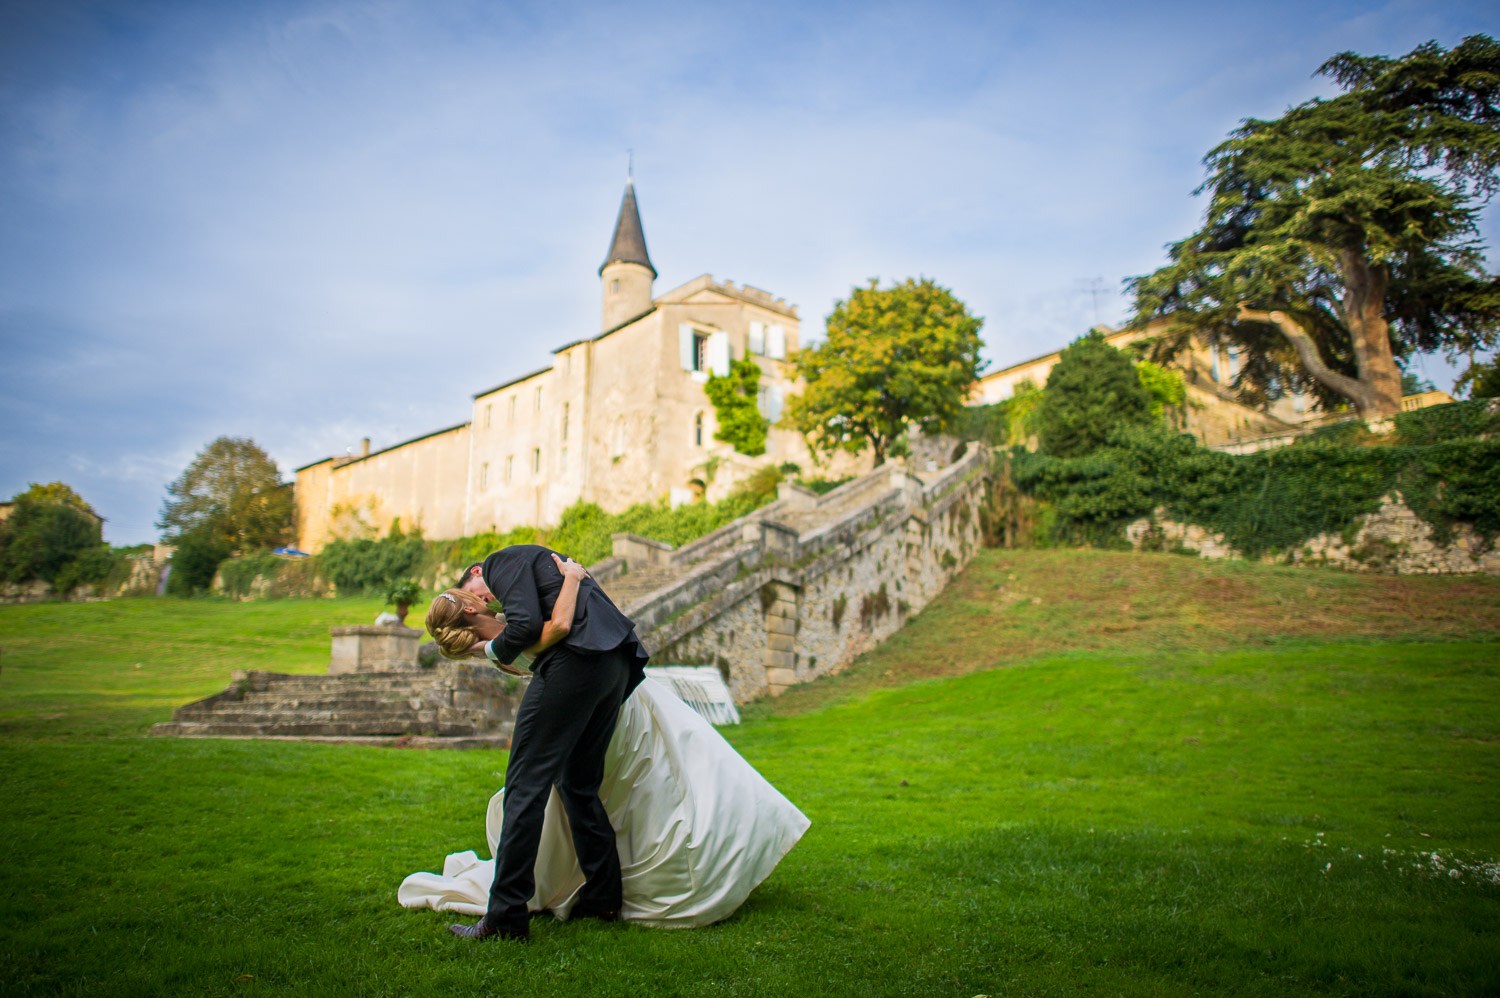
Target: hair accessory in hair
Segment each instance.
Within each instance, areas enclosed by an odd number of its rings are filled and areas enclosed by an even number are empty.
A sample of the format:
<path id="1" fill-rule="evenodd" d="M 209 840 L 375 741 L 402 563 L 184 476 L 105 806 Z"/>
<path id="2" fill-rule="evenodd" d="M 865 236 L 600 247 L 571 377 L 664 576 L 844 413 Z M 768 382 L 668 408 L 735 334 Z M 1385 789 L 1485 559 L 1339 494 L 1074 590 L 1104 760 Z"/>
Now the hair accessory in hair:
<path id="1" fill-rule="evenodd" d="M 451 602 L 456 606 L 460 606 L 459 602 L 455 597 L 447 592 L 439 594 L 439 597 L 446 599 Z"/>

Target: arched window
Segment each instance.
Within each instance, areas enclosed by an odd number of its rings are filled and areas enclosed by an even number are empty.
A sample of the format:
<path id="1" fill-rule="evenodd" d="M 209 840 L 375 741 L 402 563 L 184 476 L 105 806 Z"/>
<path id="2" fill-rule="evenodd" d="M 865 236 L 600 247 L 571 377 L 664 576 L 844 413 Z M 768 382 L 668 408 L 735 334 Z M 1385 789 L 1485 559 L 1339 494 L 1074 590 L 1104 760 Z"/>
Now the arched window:
<path id="1" fill-rule="evenodd" d="M 704 441 L 704 415 L 701 411 L 695 414 L 693 426 L 693 442 L 695 446 L 703 447 Z"/>

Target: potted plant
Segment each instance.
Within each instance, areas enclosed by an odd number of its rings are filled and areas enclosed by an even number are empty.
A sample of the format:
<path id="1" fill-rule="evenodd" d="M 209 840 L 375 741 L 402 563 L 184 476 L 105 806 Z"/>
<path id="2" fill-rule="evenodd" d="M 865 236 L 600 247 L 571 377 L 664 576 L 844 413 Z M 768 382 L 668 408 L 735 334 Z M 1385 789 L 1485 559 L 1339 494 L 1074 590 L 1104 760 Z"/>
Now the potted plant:
<path id="1" fill-rule="evenodd" d="M 395 606 L 395 613 L 403 627 L 411 604 L 421 596 L 421 588 L 417 580 L 409 578 L 393 581 L 389 587 L 385 597 L 386 604 Z"/>

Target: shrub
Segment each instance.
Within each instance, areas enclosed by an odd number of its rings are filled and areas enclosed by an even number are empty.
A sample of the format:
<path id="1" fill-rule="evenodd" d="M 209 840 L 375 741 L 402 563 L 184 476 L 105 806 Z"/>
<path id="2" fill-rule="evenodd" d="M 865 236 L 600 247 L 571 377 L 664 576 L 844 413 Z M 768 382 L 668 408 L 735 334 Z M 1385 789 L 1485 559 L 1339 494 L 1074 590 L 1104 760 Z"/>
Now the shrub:
<path id="1" fill-rule="evenodd" d="M 1041 450 L 1061 458 L 1079 457 L 1103 445 L 1109 433 L 1120 425 L 1142 425 L 1151 422 L 1151 396 L 1129 358 L 1106 342 L 1102 334 L 1093 331 L 1064 348 L 1049 375 L 1037 415 Z"/>
<path id="2" fill-rule="evenodd" d="M 175 539 L 176 548 L 171 560 L 171 568 L 167 585 L 167 594 L 179 596 L 192 596 L 208 590 L 219 566 L 229 555 L 230 550 L 226 541 L 206 531 L 190 531 Z"/>
<path id="3" fill-rule="evenodd" d="M 336 586 L 341 594 L 382 592 L 393 580 L 415 574 L 426 558 L 427 548 L 421 538 L 394 533 L 381 540 L 360 539 L 350 540 L 339 539 L 329 543 L 320 554 L 321 568 L 326 578 Z"/>
<path id="4" fill-rule="evenodd" d="M 52 582 L 58 595 L 66 595 L 82 584 L 103 587 L 118 575 L 125 560 L 125 556 L 104 543 L 82 551 L 71 561 L 60 569 Z"/>

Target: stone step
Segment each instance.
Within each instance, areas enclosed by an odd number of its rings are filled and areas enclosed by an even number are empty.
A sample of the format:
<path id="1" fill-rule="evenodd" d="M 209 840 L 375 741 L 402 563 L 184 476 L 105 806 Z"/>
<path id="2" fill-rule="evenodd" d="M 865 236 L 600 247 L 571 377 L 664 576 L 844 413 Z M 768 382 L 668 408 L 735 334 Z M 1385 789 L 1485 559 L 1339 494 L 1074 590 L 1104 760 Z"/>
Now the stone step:
<path id="1" fill-rule="evenodd" d="M 251 723 L 262 724 L 292 722 L 317 722 L 332 721 L 401 723 L 410 726 L 421 725 L 437 721 L 437 709 L 414 710 L 404 704 L 395 708 L 383 710 L 352 710 L 340 708 L 318 710 L 296 709 L 242 709 L 222 708 L 196 715 L 182 715 L 176 720 L 200 723 Z"/>
<path id="2" fill-rule="evenodd" d="M 150 734 L 177 737 L 200 738 L 219 738 L 230 740 L 300 741 L 398 748 L 431 749 L 508 749 L 510 744 L 509 725 L 498 733 L 475 735 L 432 736 L 407 734 L 395 735 L 275 735 L 253 734 L 213 734 L 193 733 L 176 730 L 171 721 L 154 725 Z"/>
<path id="3" fill-rule="evenodd" d="M 180 721 L 166 722 L 153 726 L 151 733 L 191 737 L 252 736 L 272 735 L 296 737 L 319 736 L 417 735 L 434 736 L 461 736 L 481 734 L 473 722 L 427 722 L 416 724 L 405 718 L 390 719 L 353 721 L 311 720 L 263 722 L 245 721 Z"/>
<path id="4" fill-rule="evenodd" d="M 283 709 L 304 708 L 313 710 L 346 707 L 350 709 L 378 709 L 389 706 L 403 706 L 411 704 L 414 700 L 421 704 L 422 699 L 419 693 L 380 693 L 376 694 L 360 693 L 346 695 L 320 694 L 307 695 L 266 692 L 246 695 L 242 701 L 229 701 L 225 706 L 232 704 L 243 709 L 256 708 Z"/>
<path id="5" fill-rule="evenodd" d="M 415 685 L 426 685 L 433 681 L 433 673 L 428 671 L 396 674 L 361 674 L 297 676 L 280 677 L 270 680 L 267 684 L 266 689 L 324 689 L 335 690 L 358 689 L 403 689 Z"/>
<path id="6" fill-rule="evenodd" d="M 605 591 L 616 604 L 622 606 L 667 585 L 684 573 L 686 569 L 666 568 L 652 568 L 638 570 L 612 580 L 605 586 Z"/>

